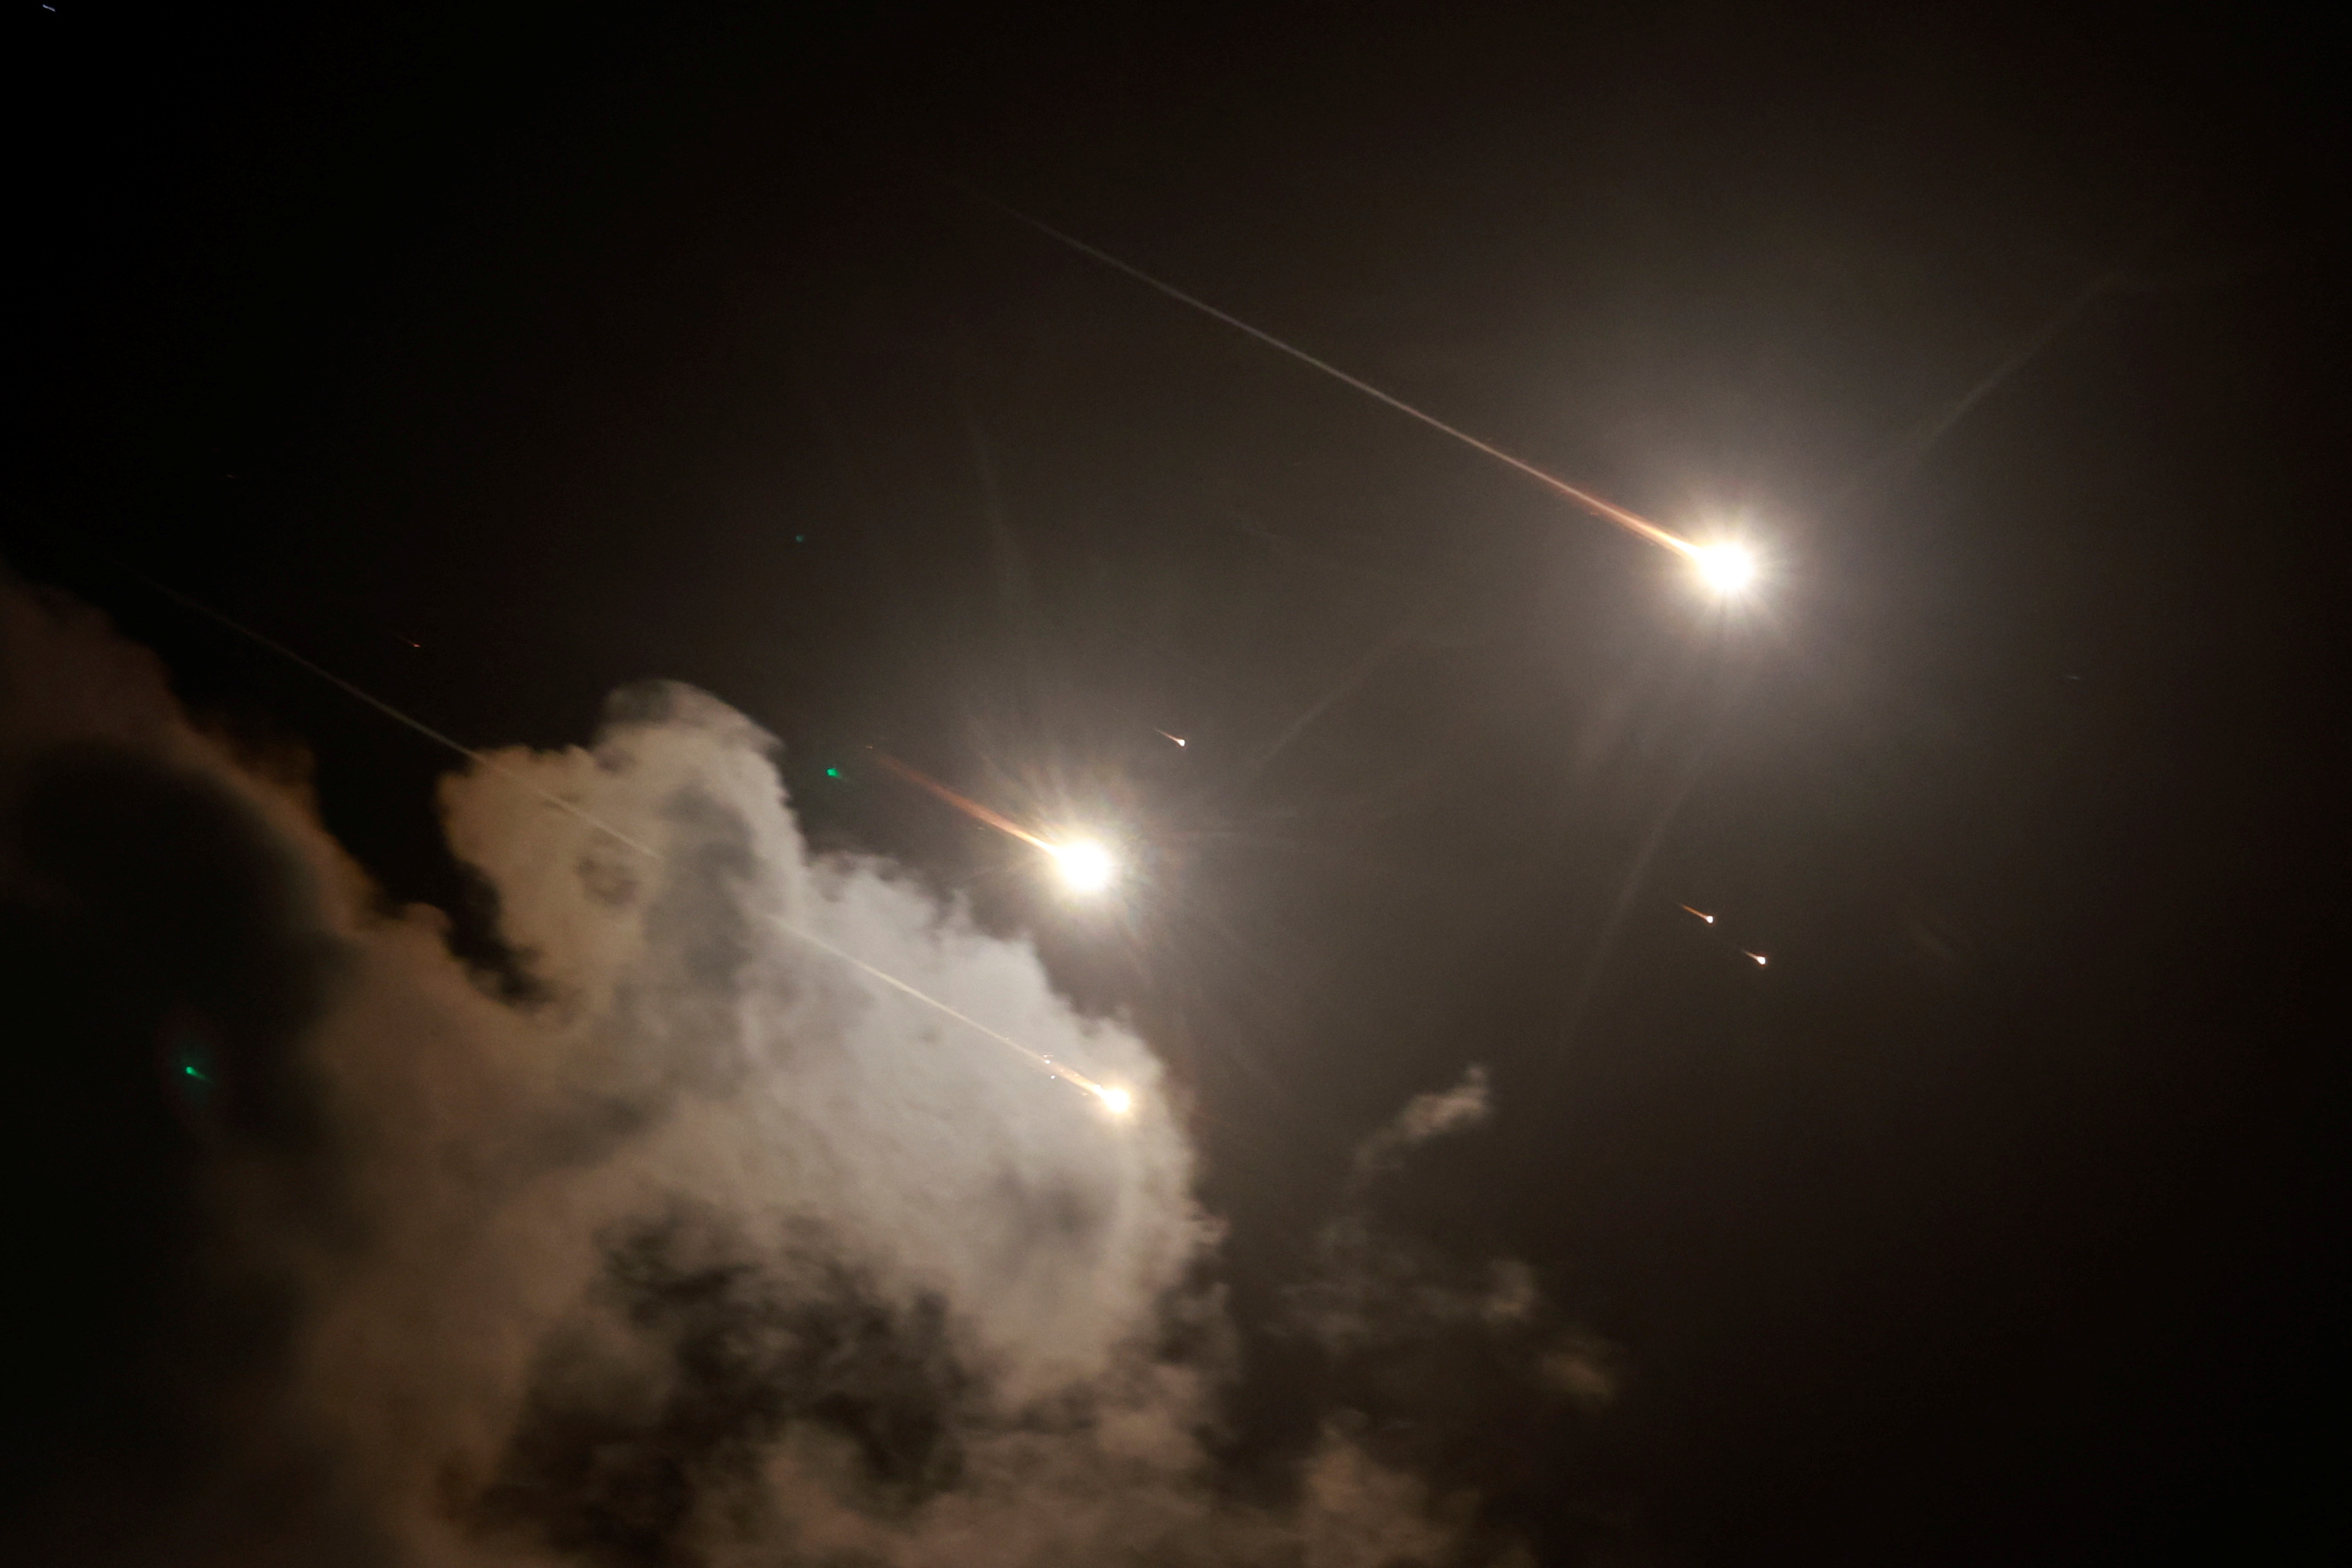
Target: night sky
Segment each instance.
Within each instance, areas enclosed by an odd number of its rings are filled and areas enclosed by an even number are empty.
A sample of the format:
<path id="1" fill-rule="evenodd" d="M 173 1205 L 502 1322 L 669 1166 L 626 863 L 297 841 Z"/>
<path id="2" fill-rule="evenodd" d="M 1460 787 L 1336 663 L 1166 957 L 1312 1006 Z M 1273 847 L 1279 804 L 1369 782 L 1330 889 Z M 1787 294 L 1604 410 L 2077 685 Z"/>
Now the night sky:
<path id="1" fill-rule="evenodd" d="M 470 747 L 584 745 L 611 691 L 652 676 L 701 687 L 766 729 L 811 844 L 884 857 L 996 935 L 1025 937 L 1081 1014 L 1125 1020 L 1167 1066 L 1234 1340 L 1208 1450 L 1227 1491 L 1270 1499 L 1334 1418 L 1395 1466 L 1478 1499 L 1479 1536 L 1549 1565 L 2332 1560 L 2341 1542 L 2345 943 L 2345 169 L 2340 71 L 2319 34 L 2126 8 L 1234 6 L 769 8 L 742 17 L 510 6 L 143 12 L 65 0 L 10 18 L 13 275 L 5 560 L 154 650 L 198 725 L 313 778 L 318 813 L 394 908 L 433 904 L 484 987 L 528 991 L 530 963 L 440 835 L 434 784 L 458 758 L 153 587 L 189 595 Z M 245 897 L 234 857 L 100 789 L 84 813 L 27 807 L 26 752 L 5 748 L 12 1186 L 10 1460 L 27 1520 L 90 1464 L 194 1487 L 162 1386 L 115 1375 L 195 1293 L 206 1244 L 158 1196 L 194 1167 L 147 1077 L 106 1064 L 172 1024 L 182 969 L 234 996 L 260 973 L 183 944 L 196 916 L 47 946 L 35 868 L 134 818 L 163 882 Z M 1447 1279 L 1517 1259 L 1611 1382 L 1606 1400 L 1537 1396 L 1504 1350 L 1452 1334 L 1354 1354 L 1300 1329 L 1302 1261 L 1361 1235 Z M 1727 609 L 1678 560 L 1486 458 L 1024 226 L 988 198 L 1024 210 L 1672 530 L 1738 529 L 1767 561 L 1758 591 Z M 1035 856 L 876 767 L 875 747 L 1020 820 L 1109 822 L 1137 862 L 1114 905 L 1074 906 L 1036 877 Z M 1365 1140 L 1476 1066 L 1493 1113 L 1367 1182 Z M 546 1563 L 699 1564 L 688 1547 L 577 1539 Z"/>

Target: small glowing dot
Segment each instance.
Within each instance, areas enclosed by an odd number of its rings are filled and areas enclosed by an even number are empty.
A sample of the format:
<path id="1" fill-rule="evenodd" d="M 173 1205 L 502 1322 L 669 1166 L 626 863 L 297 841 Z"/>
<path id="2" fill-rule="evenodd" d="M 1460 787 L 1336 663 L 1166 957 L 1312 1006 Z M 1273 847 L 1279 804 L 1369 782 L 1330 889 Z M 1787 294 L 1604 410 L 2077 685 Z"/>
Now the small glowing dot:
<path id="1" fill-rule="evenodd" d="M 1108 886 L 1116 876 L 1117 865 L 1110 852 L 1100 843 L 1087 839 L 1052 847 L 1063 882 L 1073 890 L 1083 893 L 1098 892 Z"/>
<path id="2" fill-rule="evenodd" d="M 1124 1116 L 1129 1113 L 1133 1108 L 1133 1097 L 1129 1091 L 1121 1088 L 1107 1087 L 1097 1091 L 1099 1097 L 1108 1110 L 1115 1116 Z"/>
<path id="3" fill-rule="evenodd" d="M 837 767 L 829 767 L 824 769 L 825 778 L 837 779 L 841 777 L 841 769 Z"/>

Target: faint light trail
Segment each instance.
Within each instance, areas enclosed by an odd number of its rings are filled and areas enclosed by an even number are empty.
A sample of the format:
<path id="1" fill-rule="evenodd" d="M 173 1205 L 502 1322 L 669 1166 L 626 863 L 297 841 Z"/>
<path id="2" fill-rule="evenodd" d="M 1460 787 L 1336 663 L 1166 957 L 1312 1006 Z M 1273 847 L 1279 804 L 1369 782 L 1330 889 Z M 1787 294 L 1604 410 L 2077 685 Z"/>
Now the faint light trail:
<path id="1" fill-rule="evenodd" d="M 1587 511 L 1643 538 L 1688 557 L 1696 557 L 1700 548 L 1631 511 L 1570 484 L 1293 345 L 984 192 L 959 185 L 959 189 L 1043 234 L 1363 393 L 1524 474 Z"/>
<path id="2" fill-rule="evenodd" d="M 1766 956 L 1742 949 L 1743 955 L 1750 958 L 1759 967 L 1766 966 L 1769 962 Z"/>
<path id="3" fill-rule="evenodd" d="M 1686 904 L 1682 904 L 1677 906 L 1711 925 L 1715 923 L 1716 918 L 1713 915 L 1703 913 Z"/>
<path id="4" fill-rule="evenodd" d="M 1187 747 L 1188 743 L 1186 739 L 1173 735 L 1169 732 L 1155 728 L 1154 732 L 1171 741 L 1181 748 Z"/>
<path id="5" fill-rule="evenodd" d="M 656 852 L 577 806 L 515 772 L 491 756 L 469 747 L 339 676 L 287 646 L 174 589 L 138 572 L 130 573 L 152 591 L 281 656 L 382 714 L 482 768 L 485 771 L 503 777 L 552 806 L 593 826 L 625 845 L 659 862 L 661 858 Z"/>

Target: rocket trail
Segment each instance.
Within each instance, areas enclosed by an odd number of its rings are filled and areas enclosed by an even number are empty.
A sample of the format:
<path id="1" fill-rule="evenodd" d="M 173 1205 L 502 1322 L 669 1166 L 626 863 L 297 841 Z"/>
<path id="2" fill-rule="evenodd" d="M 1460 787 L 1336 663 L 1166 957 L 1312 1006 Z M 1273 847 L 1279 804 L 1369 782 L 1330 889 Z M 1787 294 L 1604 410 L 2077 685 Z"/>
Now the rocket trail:
<path id="1" fill-rule="evenodd" d="M 462 757 L 488 772 L 504 778 L 547 803 L 591 825 L 627 847 L 659 862 L 659 853 L 563 798 L 543 789 L 512 770 L 489 755 L 469 747 L 345 680 L 285 645 L 162 582 L 132 571 L 137 580 L 154 591 L 274 653 L 388 717 Z"/>
<path id="2" fill-rule="evenodd" d="M 347 681 L 283 644 L 159 581 L 131 573 L 152 590 L 296 664 L 390 718 L 489 772 L 522 789 L 656 863 L 666 863 L 666 856 L 568 800 L 544 789 L 488 754 L 467 746 Z M 1003 1035 L 907 982 L 776 916 L 773 922 L 780 930 L 845 962 L 897 990 L 1010 1049 L 1046 1072 L 1098 1099 L 1114 1114 L 1125 1114 L 1133 1105 L 1130 1092 L 1101 1083 L 1083 1072 Z M 884 761 L 996 825 L 1051 852 L 1052 847 L 886 757 Z"/>
<path id="3" fill-rule="evenodd" d="M 873 757 L 887 768 L 980 821 L 1016 838 L 1049 854 L 1058 854 L 1060 847 L 1031 832 L 1000 814 L 967 798 L 877 747 L 871 748 Z"/>
<path id="4" fill-rule="evenodd" d="M 1044 1053 L 1038 1052 L 995 1030 L 897 977 L 815 936 L 777 920 L 779 927 L 899 991 L 939 1010 L 1014 1051 L 1052 1076 L 1062 1078 L 1119 1110 L 1126 1107 L 1125 1092 L 1108 1087 L 1079 1071 Z"/>
<path id="5" fill-rule="evenodd" d="M 1686 904 L 1677 905 L 1685 911 L 1693 915 L 1710 925 L 1714 924 L 1716 917 L 1711 915 L 1701 912 Z"/>
<path id="6" fill-rule="evenodd" d="M 1248 336 L 1461 443 L 1522 473 L 1589 512 L 1653 543 L 1688 557 L 1696 557 L 1698 547 L 1626 509 L 1559 478 L 1284 340 L 986 193 L 958 184 L 962 192 L 1067 246 Z"/>

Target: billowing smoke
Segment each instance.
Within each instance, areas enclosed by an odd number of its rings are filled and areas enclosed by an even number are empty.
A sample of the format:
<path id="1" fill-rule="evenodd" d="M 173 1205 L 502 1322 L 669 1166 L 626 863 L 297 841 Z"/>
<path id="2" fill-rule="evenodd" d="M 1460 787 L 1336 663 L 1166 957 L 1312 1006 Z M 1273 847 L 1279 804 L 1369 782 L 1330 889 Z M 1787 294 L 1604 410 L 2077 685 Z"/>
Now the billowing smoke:
<path id="1" fill-rule="evenodd" d="M 1211 1453 L 1233 1337 L 1205 1278 L 1218 1228 L 1195 1205 L 1192 1155 L 1155 1058 L 1129 1031 L 1072 1013 L 1025 946 L 990 936 L 877 861 L 810 857 L 786 804 L 765 734 L 713 698 L 671 685 L 621 693 L 591 747 L 506 755 L 445 782 L 448 842 L 484 880 L 517 973 L 488 977 L 454 958 L 437 911 L 386 908 L 301 797 L 182 719 L 153 662 L 81 613 L 0 584 L 0 791 L 13 986 L 46 1053 L 15 1147 L 53 1197 L 11 1197 L 66 1327 L 9 1428 L 10 1459 L 40 1492 L 26 1562 L 442 1568 L 1258 1563 L 1324 1568 L 1484 1561 L 1463 1497 L 1436 1500 L 1409 1454 L 1383 1458 L 1335 1418 L 1278 1505 L 1226 1484 Z M 1325 1315 L 1403 1332 L 1374 1304 L 1434 1290 L 1343 1221 L 1310 1293 Z M 1136 1099 L 1124 1117 L 991 1040 L 862 976 L 837 948 Z M 1477 1077 L 1366 1148 L 1364 1176 L 1484 1113 Z M 1470 1312 L 1512 1329 L 1542 1318 L 1531 1281 L 1505 1265 Z"/>

